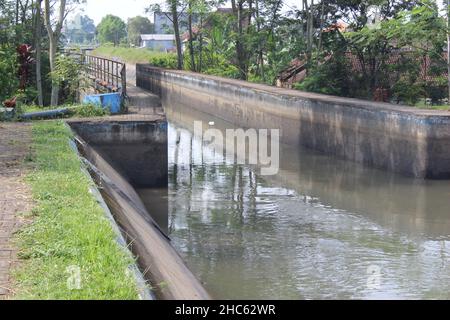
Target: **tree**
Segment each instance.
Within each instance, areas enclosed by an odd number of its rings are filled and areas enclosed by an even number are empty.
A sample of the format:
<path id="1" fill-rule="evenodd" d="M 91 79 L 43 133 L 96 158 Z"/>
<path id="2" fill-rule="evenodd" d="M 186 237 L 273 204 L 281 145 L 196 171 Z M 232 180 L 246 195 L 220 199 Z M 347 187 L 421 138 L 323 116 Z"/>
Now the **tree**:
<path id="1" fill-rule="evenodd" d="M 182 68 L 183 70 L 183 57 L 181 40 L 180 33 L 180 29 L 178 17 L 178 1 L 176 0 L 166 0 L 169 1 L 170 9 L 172 16 L 173 29 L 174 29 L 176 45 L 177 53 L 177 68 L 181 70 Z"/>
<path id="2" fill-rule="evenodd" d="M 184 9 L 180 10 L 179 9 L 182 4 L 182 0 L 165 0 L 165 5 L 170 12 L 164 12 L 164 14 L 171 23 L 173 28 L 173 32 L 175 37 L 176 48 L 177 54 L 177 69 L 183 69 L 183 57 L 182 44 L 180 32 L 180 24 L 179 20 L 180 16 Z M 163 13 L 162 7 L 158 4 L 152 4 L 147 8 L 147 12 Z"/>
<path id="3" fill-rule="evenodd" d="M 196 71 L 195 55 L 194 48 L 194 35 L 193 30 L 192 17 L 194 13 L 194 0 L 188 0 L 188 26 L 189 40 L 188 38 L 189 46 L 190 60 L 191 70 Z"/>
<path id="4" fill-rule="evenodd" d="M 244 35 L 245 30 L 244 30 L 246 26 L 244 25 L 246 20 L 244 16 L 244 8 L 246 1 L 244 0 L 231 0 L 232 9 L 235 17 L 235 31 L 236 35 L 235 46 L 236 54 L 237 66 L 240 72 L 240 78 L 247 81 L 248 73 L 247 53 L 246 49 Z"/>
<path id="5" fill-rule="evenodd" d="M 143 34 L 150 34 L 154 33 L 154 26 L 147 17 L 138 16 L 133 18 L 128 19 L 127 27 L 128 33 L 128 39 L 129 43 L 133 45 L 138 46 L 140 42 L 140 35 Z"/>
<path id="6" fill-rule="evenodd" d="M 446 38 L 447 42 L 447 75 L 448 95 L 448 103 L 450 106 L 450 0 L 446 0 L 445 5 L 446 12 L 447 26 Z"/>
<path id="7" fill-rule="evenodd" d="M 42 31 L 41 19 L 42 11 L 42 0 L 36 0 L 35 24 L 35 39 L 36 61 L 36 85 L 38 96 L 38 105 L 43 107 L 43 98 L 42 77 L 42 55 L 41 51 Z"/>
<path id="8" fill-rule="evenodd" d="M 66 9 L 67 1 L 65 0 L 59 0 L 59 7 L 58 16 L 55 27 L 52 26 L 51 16 L 51 12 L 52 8 L 50 4 L 50 0 L 44 0 L 45 9 L 44 10 L 44 19 L 48 35 L 49 41 L 49 50 L 50 68 L 53 73 L 55 69 L 56 64 L 57 48 L 63 26 L 64 21 L 67 17 L 67 13 Z M 52 82 L 51 105 L 54 106 L 58 105 L 59 86 L 56 82 Z"/>
<path id="9" fill-rule="evenodd" d="M 127 34 L 127 27 L 124 21 L 120 18 L 116 16 L 112 15 L 107 15 L 102 19 L 100 23 L 97 27 L 97 32 L 99 41 L 103 44 L 106 43 L 112 43 L 116 46 L 119 45 L 122 40 L 126 38 Z"/>
<path id="10" fill-rule="evenodd" d="M 439 10 L 435 1 L 423 0 L 420 4 L 411 8 L 395 7 L 396 13 L 392 9 L 377 7 L 379 13 L 384 11 L 384 18 L 380 17 L 375 23 L 371 22 L 368 15 L 366 20 L 361 14 L 355 15 L 355 21 L 359 21 L 359 27 L 341 34 L 338 28 L 327 27 L 328 31 L 323 34 L 323 42 L 324 52 L 314 56 L 318 63 L 311 66 L 310 73 L 304 82 L 296 87 L 310 91 L 378 100 L 384 100 L 388 98 L 389 92 L 391 100 L 398 103 L 413 104 L 423 97 L 431 98 L 433 102 L 443 99 L 442 80 L 445 67 L 443 50 L 445 43 L 446 28 L 444 19 L 439 16 Z M 375 11 L 374 7 L 370 11 Z"/>

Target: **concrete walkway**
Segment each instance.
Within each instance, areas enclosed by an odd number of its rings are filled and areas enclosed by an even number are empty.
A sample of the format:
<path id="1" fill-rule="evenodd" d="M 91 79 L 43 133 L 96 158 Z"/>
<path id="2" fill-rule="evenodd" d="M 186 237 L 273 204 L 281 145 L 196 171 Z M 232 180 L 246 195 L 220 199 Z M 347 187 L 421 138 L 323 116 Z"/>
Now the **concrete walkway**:
<path id="1" fill-rule="evenodd" d="M 25 158 L 30 154 L 31 132 L 31 125 L 20 123 L 0 123 L 0 300 L 9 298 L 13 293 L 11 279 L 11 270 L 17 261 L 17 253 L 13 245 L 12 240 L 14 233 L 22 225 L 23 221 L 20 214 L 31 210 L 32 202 L 31 191 L 27 185 L 23 180 L 27 170 L 24 163 Z"/>

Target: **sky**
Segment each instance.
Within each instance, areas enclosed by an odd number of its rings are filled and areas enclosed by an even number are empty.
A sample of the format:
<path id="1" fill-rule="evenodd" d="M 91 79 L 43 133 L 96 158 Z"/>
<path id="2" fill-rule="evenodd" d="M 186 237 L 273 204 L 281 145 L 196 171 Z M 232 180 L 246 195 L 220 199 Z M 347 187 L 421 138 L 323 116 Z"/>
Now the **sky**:
<path id="1" fill-rule="evenodd" d="M 80 6 L 80 8 L 83 8 L 83 14 L 87 15 L 94 20 L 95 24 L 98 25 L 103 17 L 108 14 L 112 14 L 121 17 L 125 22 L 129 18 L 134 17 L 140 15 L 149 17 L 153 20 L 151 16 L 145 13 L 145 9 L 152 3 L 163 3 L 165 0 L 86 0 L 86 4 Z M 300 1 L 297 0 L 287 0 L 287 4 L 294 5 Z"/>
<path id="2" fill-rule="evenodd" d="M 86 0 L 86 4 L 79 7 L 84 8 L 84 13 L 94 20 L 96 25 L 100 24 L 101 19 L 108 14 L 112 14 L 120 17 L 126 22 L 128 18 L 133 17 L 140 15 L 145 15 L 145 9 L 152 3 L 158 3 L 158 1 L 152 0 Z"/>
<path id="3" fill-rule="evenodd" d="M 86 0 L 86 4 L 79 6 L 84 9 L 84 13 L 94 20 L 96 25 L 100 24 L 101 19 L 108 14 L 112 14 L 121 17 L 125 22 L 129 18 L 141 15 L 146 16 L 153 20 L 152 16 L 145 13 L 145 9 L 152 3 L 163 3 L 165 0 Z M 299 4 L 300 0 L 285 0 L 287 6 L 294 6 Z M 442 0 L 438 1 L 442 4 Z"/>

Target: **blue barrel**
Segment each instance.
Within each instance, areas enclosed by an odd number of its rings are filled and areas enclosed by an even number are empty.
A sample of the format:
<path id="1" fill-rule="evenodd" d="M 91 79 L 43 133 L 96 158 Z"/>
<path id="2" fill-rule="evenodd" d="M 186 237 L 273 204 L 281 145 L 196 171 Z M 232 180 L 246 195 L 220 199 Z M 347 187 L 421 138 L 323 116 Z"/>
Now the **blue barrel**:
<path id="1" fill-rule="evenodd" d="M 106 93 L 108 94 L 89 95 L 85 96 L 83 102 L 85 104 L 92 104 L 102 106 L 103 108 L 107 108 L 109 109 L 111 114 L 113 114 L 120 113 L 121 109 L 121 94 L 119 93 Z"/>

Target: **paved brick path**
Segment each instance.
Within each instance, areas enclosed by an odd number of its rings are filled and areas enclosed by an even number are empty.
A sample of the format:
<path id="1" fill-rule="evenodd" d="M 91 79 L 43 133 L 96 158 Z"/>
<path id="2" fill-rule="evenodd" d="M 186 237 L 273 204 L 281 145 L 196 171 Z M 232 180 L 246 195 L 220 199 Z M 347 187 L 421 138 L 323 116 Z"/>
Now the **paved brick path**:
<path id="1" fill-rule="evenodd" d="M 24 163 L 25 157 L 30 154 L 31 125 L 19 123 L 0 123 L 0 300 L 9 298 L 13 293 L 10 274 L 12 266 L 16 263 L 16 251 L 12 245 L 11 238 L 23 221 L 20 217 L 20 213 L 30 211 L 32 202 L 30 189 L 23 180 L 26 169 Z"/>

